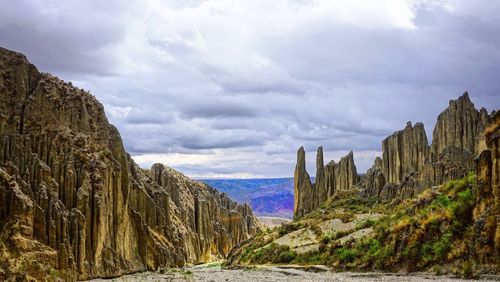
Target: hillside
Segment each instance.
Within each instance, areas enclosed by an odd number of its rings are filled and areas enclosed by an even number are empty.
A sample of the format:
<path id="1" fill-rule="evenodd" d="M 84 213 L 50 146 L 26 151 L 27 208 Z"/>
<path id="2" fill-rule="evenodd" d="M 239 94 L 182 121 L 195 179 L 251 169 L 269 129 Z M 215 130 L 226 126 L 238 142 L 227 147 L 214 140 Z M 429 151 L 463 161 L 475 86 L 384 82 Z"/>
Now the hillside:
<path id="1" fill-rule="evenodd" d="M 67 281 L 97 277 L 114 277 L 123 274 L 203 262 L 224 258 L 231 248 L 257 232 L 260 226 L 248 205 L 239 205 L 224 194 L 202 183 L 191 180 L 182 174 L 160 164 L 153 165 L 151 169 L 140 169 L 125 151 L 118 130 L 108 122 L 102 105 L 89 93 L 46 73 L 41 73 L 21 54 L 0 48 L 0 280 L 53 280 L 59 277 Z"/>
<path id="2" fill-rule="evenodd" d="M 450 106 L 439 115 L 434 131 L 433 143 L 428 146 L 423 124 L 418 123 L 413 127 L 409 122 L 404 130 L 398 131 L 384 140 L 382 144 L 383 157 L 375 160 L 374 166 L 363 175 L 357 174 L 352 151 L 338 163 L 332 161 L 324 167 L 322 149 L 318 148 L 316 182 L 311 184 L 305 165 L 305 155 L 303 147 L 298 151 L 295 175 L 295 217 L 292 223 L 270 230 L 257 236 L 232 250 L 227 265 L 268 264 L 328 265 L 335 270 L 388 271 L 431 271 L 437 273 L 452 273 L 466 277 L 472 277 L 479 274 L 500 274 L 500 226 L 498 222 L 500 207 L 499 189 L 500 175 L 500 113 L 495 111 L 489 114 L 484 109 L 477 111 L 466 93 L 457 100 L 450 102 Z"/>

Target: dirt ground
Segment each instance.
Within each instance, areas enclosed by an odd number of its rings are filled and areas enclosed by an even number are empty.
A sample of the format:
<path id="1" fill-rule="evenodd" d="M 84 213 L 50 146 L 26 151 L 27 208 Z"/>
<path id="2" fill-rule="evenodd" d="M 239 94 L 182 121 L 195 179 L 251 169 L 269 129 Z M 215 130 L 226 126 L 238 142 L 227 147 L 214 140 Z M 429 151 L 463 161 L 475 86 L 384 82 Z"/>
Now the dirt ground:
<path id="1" fill-rule="evenodd" d="M 239 269 L 226 269 L 222 268 L 217 264 L 207 264 L 191 267 L 187 267 L 180 269 L 170 269 L 162 272 L 148 272 L 129 275 L 109 280 L 98 279 L 93 281 L 114 281 L 118 282 L 135 281 L 236 281 L 321 281 L 379 281 L 383 282 L 388 281 L 406 281 L 410 282 L 423 281 L 439 281 L 448 282 L 465 280 L 451 277 L 437 276 L 431 274 L 421 273 L 417 273 L 410 275 L 405 274 L 371 273 L 360 273 L 348 272 L 340 273 L 332 272 L 320 267 L 313 269 L 316 271 L 305 271 L 301 269 L 275 266 L 260 266 L 251 268 Z M 498 277 L 486 277 L 483 281 L 498 281 Z"/>

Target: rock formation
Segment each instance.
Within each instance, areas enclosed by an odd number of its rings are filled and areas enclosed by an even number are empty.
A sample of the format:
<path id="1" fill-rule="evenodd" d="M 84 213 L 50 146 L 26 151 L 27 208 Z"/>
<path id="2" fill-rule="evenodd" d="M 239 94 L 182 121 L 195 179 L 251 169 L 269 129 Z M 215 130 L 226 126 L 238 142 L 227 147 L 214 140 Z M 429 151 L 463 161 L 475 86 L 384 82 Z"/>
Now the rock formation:
<path id="1" fill-rule="evenodd" d="M 294 180 L 294 192 L 295 198 L 294 217 L 299 218 L 317 208 L 329 198 L 337 192 L 345 191 L 349 190 L 352 186 L 358 183 L 359 179 L 354 161 L 353 151 L 349 152 L 347 156 L 342 157 L 338 163 L 332 161 L 326 166 L 324 166 L 323 155 L 323 148 L 320 146 L 317 151 L 316 166 L 317 171 L 316 174 L 315 183 L 311 185 L 310 177 L 306 170 L 305 161 L 305 152 L 302 146 L 298 151 L 297 156 L 297 162 Z"/>
<path id="2" fill-rule="evenodd" d="M 409 121 L 404 129 L 395 133 L 383 140 L 382 145 L 383 175 L 384 174 L 388 183 L 399 183 L 407 175 L 418 172 L 423 168 L 426 156 L 428 155 L 429 147 L 423 123 L 416 123 L 414 127 L 412 125 Z"/>
<path id="3" fill-rule="evenodd" d="M 306 169 L 305 152 L 303 147 L 300 147 L 297 153 L 297 162 L 294 175 L 294 218 L 298 218 L 310 212 L 314 209 L 315 202 L 314 197 L 315 199 L 314 193 L 309 174 L 308 174 Z"/>
<path id="4" fill-rule="evenodd" d="M 323 153 L 323 149 L 320 145 L 317 150 L 316 165 L 317 170 L 316 171 L 316 175 L 314 188 L 316 192 L 315 194 L 319 196 L 315 199 L 315 203 L 314 208 L 318 208 L 320 204 L 327 200 L 328 194 L 328 189 L 326 185 L 325 173 Z"/>
<path id="5" fill-rule="evenodd" d="M 383 162 L 381 158 L 377 157 L 374 162 L 373 166 L 369 169 L 368 169 L 364 178 L 362 178 L 362 186 L 365 187 L 364 194 L 361 195 L 365 198 L 376 198 L 378 199 L 383 197 L 381 194 L 384 187 L 386 183 L 385 177 L 383 171 Z"/>
<path id="6" fill-rule="evenodd" d="M 489 121 L 489 115 L 485 109 L 476 110 L 466 91 L 462 96 L 455 100 L 449 101 L 449 107 L 438 116 L 437 122 L 433 132 L 433 142 L 430 148 L 430 152 L 422 172 L 421 180 L 424 186 L 438 185 L 446 181 L 459 178 L 467 174 L 474 166 L 474 157 L 478 155 L 486 146 L 484 137 L 484 133 Z"/>
<path id="7" fill-rule="evenodd" d="M 478 262 L 483 264 L 488 263 L 500 265 L 500 185 L 500 112 L 498 112 L 491 117 L 491 125 L 486 129 L 485 140 L 486 149 L 481 152 L 476 158 L 476 169 L 477 181 L 476 204 L 473 215 L 474 225 L 474 242 L 475 258 Z"/>
<path id="8" fill-rule="evenodd" d="M 118 130 L 109 124 L 102 105 L 90 94 L 52 76 L 38 71 L 23 55 L 0 48 L 0 279 L 25 280 L 32 278 L 43 280 L 55 275 L 65 280 L 111 277 L 126 273 L 206 261 L 226 255 L 231 247 L 252 235 L 260 228 L 248 205 L 239 205 L 207 185 L 193 181 L 179 173 L 162 165 L 155 165 L 149 170 L 140 169 L 125 151 Z"/>
<path id="9" fill-rule="evenodd" d="M 478 112 L 471 101 L 467 92 L 456 100 L 451 100 L 447 109 L 439 114 L 433 133 L 433 142 L 431 146 L 431 152 L 430 159 L 433 163 L 439 161 L 439 155 L 449 148 L 455 148 L 461 151 L 468 152 L 471 156 L 475 156 L 480 153 L 480 149 L 485 149 L 480 147 L 480 143 L 484 141 L 484 131 L 487 125 L 489 117 L 487 111 L 483 108 Z"/>
<path id="10" fill-rule="evenodd" d="M 372 167 L 362 177 L 357 174 L 352 152 L 338 162 L 331 162 L 323 168 L 323 147 L 318 148 L 316 182 L 312 190 L 313 195 L 306 197 L 312 200 L 310 204 L 302 202 L 300 205 L 315 208 L 338 192 L 350 190 L 359 192 L 362 197 L 371 198 L 382 201 L 388 201 L 398 198 L 412 197 L 426 188 L 441 184 L 449 180 L 462 178 L 475 169 L 474 157 L 487 147 L 491 148 L 491 140 L 485 137 L 485 130 L 492 121 L 486 109 L 476 110 L 466 91 L 462 96 L 449 102 L 449 107 L 439 115 L 433 133 L 433 143 L 429 146 L 423 123 L 417 123 L 413 126 L 409 121 L 403 130 L 397 131 L 383 140 L 382 145 L 382 158 L 377 158 Z M 304 165 L 302 174 L 306 174 Z M 326 191 L 326 200 L 324 196 Z"/>
<path id="11" fill-rule="evenodd" d="M 350 151 L 347 156 L 342 157 L 339 162 L 339 163 L 335 165 L 335 187 L 333 190 L 338 192 L 343 191 L 349 190 L 352 186 L 358 183 L 359 179 L 354 161 L 354 156 L 352 151 Z"/>

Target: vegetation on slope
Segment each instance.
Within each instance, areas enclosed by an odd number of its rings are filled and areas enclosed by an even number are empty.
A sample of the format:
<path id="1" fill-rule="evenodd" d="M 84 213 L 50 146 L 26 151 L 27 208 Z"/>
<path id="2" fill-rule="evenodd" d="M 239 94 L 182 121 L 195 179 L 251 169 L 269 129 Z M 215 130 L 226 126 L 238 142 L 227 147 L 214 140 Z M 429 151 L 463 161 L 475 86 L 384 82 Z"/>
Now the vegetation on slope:
<path id="1" fill-rule="evenodd" d="M 305 265 L 320 264 L 330 265 L 343 270 L 373 270 L 396 271 L 403 269 L 407 271 L 433 270 L 438 273 L 445 272 L 456 272 L 470 277 L 473 267 L 472 259 L 474 230 L 472 218 L 476 200 L 476 175 L 470 174 L 465 178 L 449 182 L 435 190 L 429 189 L 414 198 L 379 204 L 361 200 L 354 196 L 334 199 L 312 213 L 300 220 L 273 230 L 269 230 L 243 246 L 243 251 L 238 255 L 238 262 L 244 264 L 285 263 Z M 297 253 L 288 246 L 277 245 L 273 240 L 305 227 L 313 231 L 319 242 L 318 248 L 304 253 Z M 318 224 L 335 217 L 347 223 L 358 213 L 375 212 L 387 215 L 377 220 L 358 221 L 354 228 L 346 231 L 324 234 Z M 361 229 L 373 231 L 366 236 L 345 240 L 341 238 Z"/>

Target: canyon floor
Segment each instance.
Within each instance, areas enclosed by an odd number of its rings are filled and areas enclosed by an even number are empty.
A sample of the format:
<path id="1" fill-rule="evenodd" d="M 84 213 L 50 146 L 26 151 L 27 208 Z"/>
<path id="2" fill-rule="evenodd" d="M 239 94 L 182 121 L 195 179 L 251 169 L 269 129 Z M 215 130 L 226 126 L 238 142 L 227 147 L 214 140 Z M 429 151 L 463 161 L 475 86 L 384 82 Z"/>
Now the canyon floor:
<path id="1" fill-rule="evenodd" d="M 175 269 L 171 269 L 161 272 L 147 272 L 128 275 L 112 279 L 105 279 L 90 280 L 95 282 L 100 281 L 115 281 L 119 282 L 138 281 L 407 281 L 411 282 L 422 281 L 444 281 L 448 282 L 457 281 L 467 281 L 467 280 L 445 276 L 437 276 L 432 274 L 424 273 L 403 274 L 399 273 L 383 273 L 369 272 L 365 273 L 347 272 L 332 272 L 322 267 L 313 268 L 315 271 L 307 271 L 291 266 L 282 267 L 278 266 L 256 266 L 251 268 L 237 269 L 229 269 L 221 268 L 219 264 L 206 264 L 197 266 Z M 498 281 L 499 277 L 482 277 L 481 281 Z"/>

